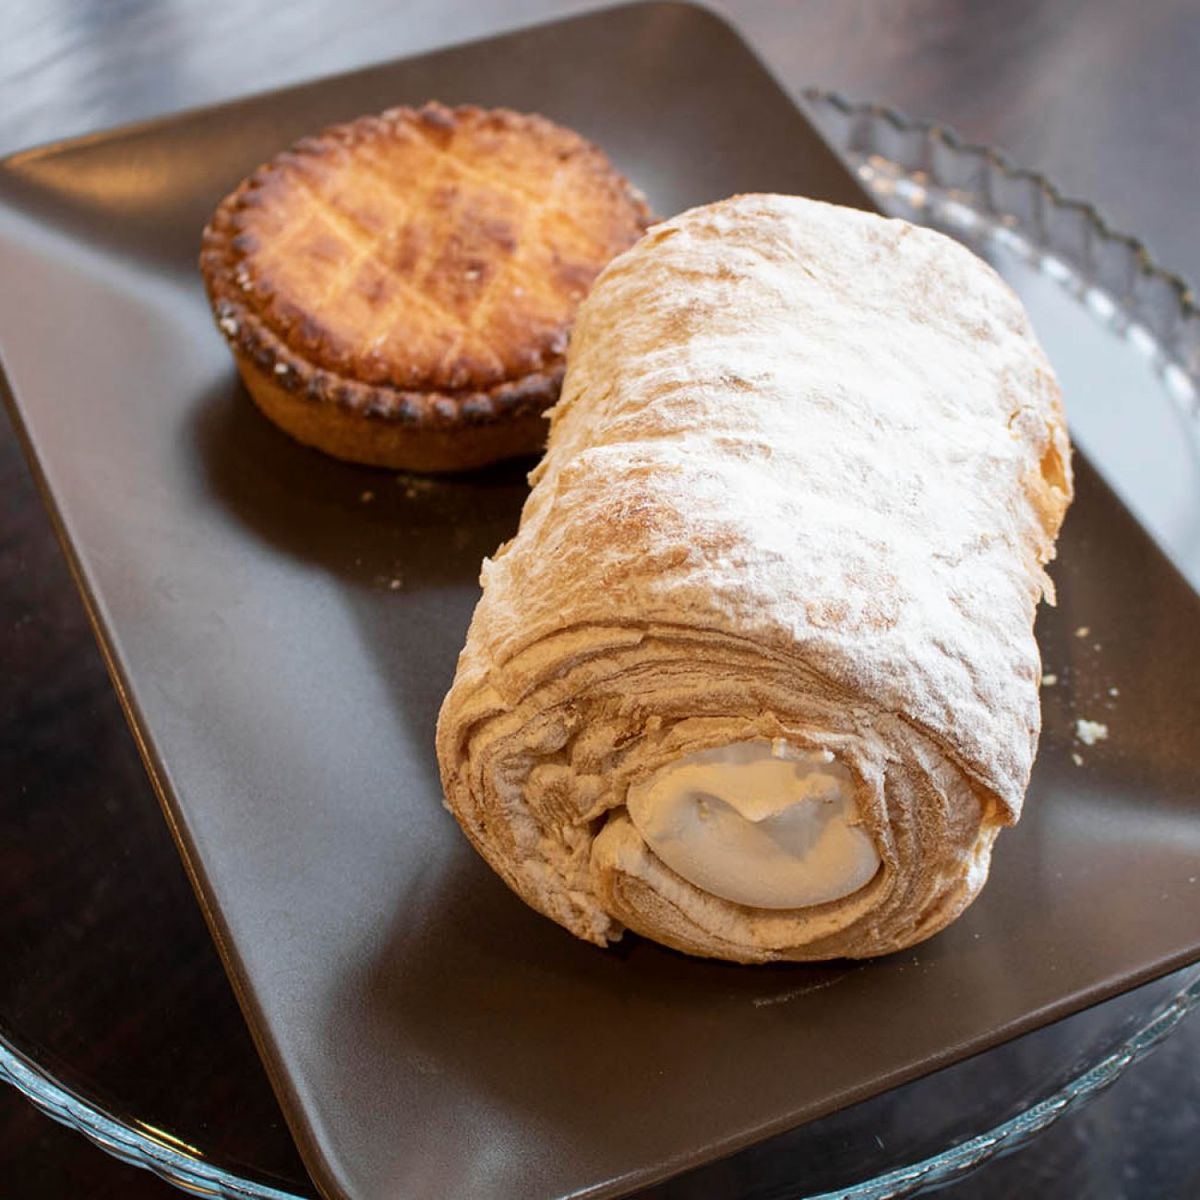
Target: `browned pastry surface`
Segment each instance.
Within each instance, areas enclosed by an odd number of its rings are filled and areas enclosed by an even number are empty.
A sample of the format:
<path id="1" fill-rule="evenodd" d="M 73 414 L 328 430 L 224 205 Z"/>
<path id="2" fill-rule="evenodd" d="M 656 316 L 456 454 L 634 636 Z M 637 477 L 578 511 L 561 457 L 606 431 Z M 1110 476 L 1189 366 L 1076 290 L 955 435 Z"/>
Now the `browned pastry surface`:
<path id="1" fill-rule="evenodd" d="M 211 303 L 249 389 L 265 412 L 293 435 L 343 458 L 428 470 L 467 467 L 539 448 L 545 432 L 541 414 L 557 397 L 567 339 L 576 308 L 604 264 L 639 238 L 650 216 L 643 201 L 595 145 L 539 116 L 430 103 L 417 110 L 398 108 L 306 138 L 256 170 L 220 205 L 204 235 L 201 264 Z"/>

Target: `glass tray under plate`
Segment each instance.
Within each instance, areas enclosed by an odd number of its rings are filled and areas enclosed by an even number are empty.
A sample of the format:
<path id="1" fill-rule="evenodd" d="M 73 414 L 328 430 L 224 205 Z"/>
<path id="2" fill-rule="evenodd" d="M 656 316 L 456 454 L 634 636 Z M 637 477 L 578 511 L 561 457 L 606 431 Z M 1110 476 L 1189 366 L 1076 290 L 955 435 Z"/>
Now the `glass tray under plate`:
<path id="1" fill-rule="evenodd" d="M 987 257 L 1019 290 L 1040 330 L 1087 341 L 1093 353 L 1075 356 L 1076 369 L 1123 380 L 1140 401 L 1126 410 L 1071 405 L 1073 435 L 1193 584 L 1200 581 L 1200 487 L 1195 430 L 1200 410 L 1200 319 L 1182 282 L 1155 268 L 1138 242 L 1111 233 L 1091 207 L 1064 201 L 1044 179 L 1013 168 L 991 149 L 966 146 L 944 129 L 911 122 L 883 108 L 856 105 L 824 92 L 806 96 L 808 112 L 890 212 L 949 232 Z M 904 1196 L 941 1183 L 1019 1144 L 1102 1089 L 1170 1032 L 1200 1000 L 1200 968 L 1191 968 L 980 1056 L 658 1187 L 656 1196 L 844 1197 L 865 1200 Z M 112 1081 L 93 1088 L 85 1070 L 46 1058 L 11 1029 L 1 1029 L 0 1074 L 51 1116 L 82 1131 L 106 1151 L 154 1172 L 195 1194 L 242 1198 L 310 1196 L 311 1188 L 296 1165 L 257 1163 L 246 1139 L 230 1139 L 218 1128 L 150 1125 Z M 1068 396 L 1088 396 L 1088 378 L 1064 378 Z M 121 885 L 135 891 L 145 883 L 133 874 Z"/>

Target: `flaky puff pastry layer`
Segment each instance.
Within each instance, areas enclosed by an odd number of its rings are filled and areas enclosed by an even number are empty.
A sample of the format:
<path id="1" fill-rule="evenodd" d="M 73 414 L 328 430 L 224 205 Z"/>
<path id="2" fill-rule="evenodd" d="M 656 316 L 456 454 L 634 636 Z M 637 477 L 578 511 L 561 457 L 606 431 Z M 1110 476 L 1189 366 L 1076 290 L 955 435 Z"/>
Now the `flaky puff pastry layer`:
<path id="1" fill-rule="evenodd" d="M 1038 740 L 1040 659 L 1031 628 L 1071 489 L 1070 451 L 1057 384 L 1018 299 L 988 266 L 949 238 L 896 220 L 792 197 L 746 194 L 661 223 L 605 270 L 578 315 L 563 392 L 516 536 L 483 565 L 483 589 L 438 726 L 438 751 L 447 803 L 480 853 L 523 899 L 579 936 L 602 945 L 628 928 L 686 952 L 748 962 L 877 956 L 919 942 L 955 919 L 983 887 L 997 831 L 1018 819 Z M 833 751 L 853 774 L 862 823 L 876 842 L 883 865 L 864 889 L 832 903 L 781 912 L 749 908 L 705 893 L 667 868 L 645 845 L 623 807 L 628 788 L 678 756 L 760 736 Z"/>

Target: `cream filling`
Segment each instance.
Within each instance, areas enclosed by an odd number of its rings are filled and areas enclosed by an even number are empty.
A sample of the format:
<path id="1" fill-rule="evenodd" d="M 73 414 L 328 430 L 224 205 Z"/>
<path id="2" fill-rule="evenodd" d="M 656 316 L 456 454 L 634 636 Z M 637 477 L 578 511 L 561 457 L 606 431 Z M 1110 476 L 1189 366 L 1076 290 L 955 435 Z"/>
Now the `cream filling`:
<path id="1" fill-rule="evenodd" d="M 737 742 L 687 755 L 669 764 L 628 790 L 627 807 L 631 820 L 650 848 L 668 867 L 703 891 L 739 904 L 766 909 L 791 909 L 842 899 L 868 883 L 881 865 L 873 839 L 860 827 L 852 774 L 828 751 L 803 751 L 782 739 Z"/>

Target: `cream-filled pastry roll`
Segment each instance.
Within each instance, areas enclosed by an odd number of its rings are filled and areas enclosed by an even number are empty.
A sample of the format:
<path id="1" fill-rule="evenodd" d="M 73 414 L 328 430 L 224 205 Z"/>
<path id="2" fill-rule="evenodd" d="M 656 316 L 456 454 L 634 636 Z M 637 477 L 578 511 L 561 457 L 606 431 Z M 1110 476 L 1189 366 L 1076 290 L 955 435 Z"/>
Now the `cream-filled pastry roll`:
<path id="1" fill-rule="evenodd" d="M 483 590 L 439 722 L 437 746 L 447 804 L 477 849 L 521 898 L 580 937 L 602 945 L 629 929 L 687 952 L 746 962 L 876 956 L 923 940 L 957 917 L 983 887 L 997 831 L 1018 819 L 1038 740 L 1040 660 L 1031 628 L 1071 489 L 1070 452 L 1057 384 L 1018 299 L 987 265 L 950 239 L 897 220 L 788 196 L 746 195 L 687 212 L 657 227 L 605 269 L 577 316 L 562 395 L 516 536 L 483 565 Z"/>

